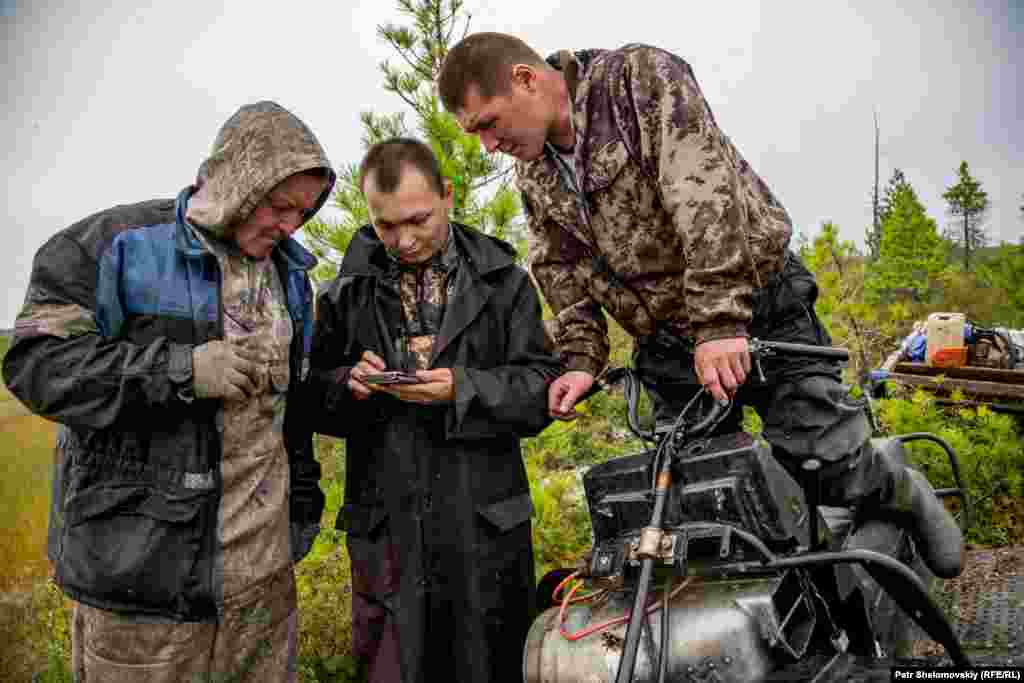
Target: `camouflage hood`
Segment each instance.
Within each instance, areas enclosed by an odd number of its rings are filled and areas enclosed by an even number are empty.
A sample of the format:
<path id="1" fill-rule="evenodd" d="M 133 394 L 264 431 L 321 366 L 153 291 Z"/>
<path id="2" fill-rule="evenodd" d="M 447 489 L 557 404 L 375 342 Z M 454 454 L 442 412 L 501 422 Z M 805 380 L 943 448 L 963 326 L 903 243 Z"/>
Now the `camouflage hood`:
<path id="1" fill-rule="evenodd" d="M 328 168 L 330 179 L 326 191 L 318 200 L 314 210 L 319 210 L 329 195 L 336 177 L 322 147 L 310 129 L 297 117 L 274 102 L 264 101 L 241 107 L 223 126 L 214 141 L 211 155 L 200 166 L 197 176 L 198 191 L 189 200 L 188 217 L 191 222 L 220 237 L 229 236 L 234 226 L 244 221 L 264 197 L 279 183 L 293 174 L 317 168 Z"/>

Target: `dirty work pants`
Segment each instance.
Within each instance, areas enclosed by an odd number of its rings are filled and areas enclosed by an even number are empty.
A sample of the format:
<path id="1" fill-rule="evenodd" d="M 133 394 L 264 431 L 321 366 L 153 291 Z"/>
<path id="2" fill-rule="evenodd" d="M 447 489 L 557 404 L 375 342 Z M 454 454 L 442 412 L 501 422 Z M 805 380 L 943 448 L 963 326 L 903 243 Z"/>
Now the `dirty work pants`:
<path id="1" fill-rule="evenodd" d="M 752 406 L 763 421 L 763 436 L 772 444 L 774 457 L 802 484 L 806 483 L 801 470 L 802 461 L 813 457 L 821 459 L 821 504 L 841 506 L 857 506 L 888 501 L 903 470 L 870 447 L 871 426 L 863 403 L 850 398 L 841 381 L 840 365 L 834 361 L 780 355 L 762 362 L 766 383 L 760 383 L 755 367 L 737 392 L 734 409 L 715 431 L 719 434 L 741 431 L 742 405 Z M 794 254 L 788 252 L 783 272 L 755 294 L 754 319 L 750 328 L 751 337 L 763 340 L 827 346 L 833 342 L 813 311 L 818 289 L 813 277 Z M 656 419 L 672 421 L 700 388 L 694 366 L 693 343 L 660 335 L 637 340 L 633 365 L 654 402 Z"/>
<path id="2" fill-rule="evenodd" d="M 298 614 L 293 572 L 290 568 L 226 600 L 224 617 L 215 622 L 177 622 L 166 619 L 134 615 L 123 615 L 82 604 L 76 605 L 72 628 L 72 666 L 76 683 L 270 683 L 296 682 Z"/>

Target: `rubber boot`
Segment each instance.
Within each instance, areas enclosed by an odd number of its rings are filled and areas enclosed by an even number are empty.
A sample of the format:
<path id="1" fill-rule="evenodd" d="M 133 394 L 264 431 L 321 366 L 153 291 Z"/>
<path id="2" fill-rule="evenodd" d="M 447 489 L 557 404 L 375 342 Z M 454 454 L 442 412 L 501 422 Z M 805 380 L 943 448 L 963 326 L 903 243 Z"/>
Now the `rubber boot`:
<path id="1" fill-rule="evenodd" d="M 907 528 L 915 540 L 924 562 L 936 576 L 946 579 L 956 577 L 962 572 L 964 557 L 964 544 L 961 530 L 952 516 L 945 508 L 925 476 L 919 471 L 906 467 L 902 479 L 896 482 L 893 499 L 886 507 L 901 515 L 909 516 Z"/>
<path id="2" fill-rule="evenodd" d="M 890 456 L 878 449 L 869 441 L 862 446 L 857 456 L 828 482 L 826 505 L 851 505 L 856 507 L 859 524 L 872 520 L 895 523 L 910 533 L 925 563 L 935 576 L 950 578 L 960 575 L 963 567 L 963 539 L 961 531 L 950 513 L 946 510 L 923 474 L 905 466 L 901 460 Z"/>

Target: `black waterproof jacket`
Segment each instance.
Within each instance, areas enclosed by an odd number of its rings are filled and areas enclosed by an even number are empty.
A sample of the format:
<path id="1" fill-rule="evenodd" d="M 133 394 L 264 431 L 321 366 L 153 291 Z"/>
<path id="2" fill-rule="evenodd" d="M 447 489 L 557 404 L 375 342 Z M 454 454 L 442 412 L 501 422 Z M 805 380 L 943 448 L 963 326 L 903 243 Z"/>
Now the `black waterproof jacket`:
<path id="1" fill-rule="evenodd" d="M 435 345 L 431 368 L 452 368 L 456 386 L 454 403 L 435 407 L 406 403 L 382 394 L 357 402 L 346 387 L 347 373 L 365 350 L 373 350 L 393 368 L 402 366 L 394 345 L 402 325 L 396 270 L 370 226 L 364 227 L 352 240 L 337 278 L 318 296 L 310 381 L 321 388 L 318 403 L 325 411 L 317 431 L 346 438 L 346 491 L 337 528 L 347 530 L 354 563 L 360 561 L 358 539 L 372 540 L 381 529 L 388 529 L 397 547 L 401 578 L 396 594 L 368 597 L 395 610 L 405 683 L 438 680 L 439 671 L 423 664 L 431 650 L 453 654 L 444 680 L 474 681 L 521 680 L 522 643 L 533 615 L 534 576 L 529 523 L 533 510 L 519 439 L 537 434 L 548 425 L 547 386 L 563 370 L 544 337 L 539 298 L 526 271 L 515 264 L 513 249 L 503 242 L 456 224 L 453 233 L 462 257 Z M 432 628 L 432 611 L 444 604 L 450 628 Z"/>

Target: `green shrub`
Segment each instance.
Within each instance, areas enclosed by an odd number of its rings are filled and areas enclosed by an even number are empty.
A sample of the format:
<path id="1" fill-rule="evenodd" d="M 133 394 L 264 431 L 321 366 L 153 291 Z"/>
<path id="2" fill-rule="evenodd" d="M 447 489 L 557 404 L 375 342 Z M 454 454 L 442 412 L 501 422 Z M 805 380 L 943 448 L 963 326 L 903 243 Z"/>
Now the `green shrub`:
<path id="1" fill-rule="evenodd" d="M 335 519 L 343 501 L 345 472 L 344 463 L 344 441 L 318 435 L 316 439 L 316 454 L 322 468 L 321 487 L 327 499 L 321 522 L 322 529 L 309 554 L 296 568 L 296 579 L 300 612 L 299 663 L 301 679 L 307 683 L 345 683 L 356 680 L 356 672 L 351 656 L 351 591 L 349 562 L 344 533 L 335 529 Z"/>
<path id="2" fill-rule="evenodd" d="M 535 512 L 532 528 L 536 576 L 537 580 L 552 569 L 577 566 L 585 552 L 589 551 L 592 541 L 591 526 L 581 482 L 574 471 L 547 471 L 542 465 L 534 461 L 528 461 L 527 466 Z"/>
<path id="3" fill-rule="evenodd" d="M 51 580 L 45 579 L 37 582 L 24 592 L 6 593 L 0 609 L 0 641 L 5 645 L 0 650 L 0 681 L 32 681 L 36 683 L 70 683 L 70 624 L 72 604 Z"/>
<path id="4" fill-rule="evenodd" d="M 904 434 L 914 432 L 929 432 L 947 441 L 956 452 L 965 484 L 972 503 L 974 516 L 966 537 L 968 542 L 989 545 L 1005 545 L 1008 540 L 1007 530 L 993 521 L 993 503 L 996 496 L 1019 497 L 1024 495 L 1024 446 L 1012 417 L 995 413 L 983 405 L 976 408 L 942 409 L 931 394 L 919 389 L 906 398 L 898 397 L 878 401 L 877 413 L 884 431 L 889 434 Z M 937 445 L 924 441 L 915 441 L 907 445 L 911 462 L 925 474 L 936 488 L 951 487 L 955 485 L 952 469 L 945 452 Z"/>

